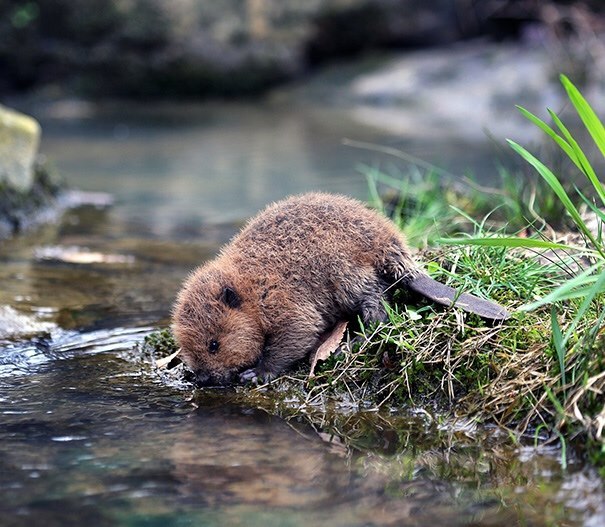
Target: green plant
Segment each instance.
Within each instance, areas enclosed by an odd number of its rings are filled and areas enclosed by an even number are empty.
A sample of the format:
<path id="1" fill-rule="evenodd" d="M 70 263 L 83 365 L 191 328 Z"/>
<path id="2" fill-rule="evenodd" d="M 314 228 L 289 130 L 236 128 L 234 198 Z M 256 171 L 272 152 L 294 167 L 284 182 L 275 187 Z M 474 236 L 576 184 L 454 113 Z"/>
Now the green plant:
<path id="1" fill-rule="evenodd" d="M 531 428 L 542 441 L 545 429 L 561 443 L 561 464 L 565 465 L 568 451 L 582 442 L 594 464 L 602 466 L 605 460 L 605 335 L 602 328 L 605 318 L 605 251 L 601 234 L 605 217 L 600 208 L 605 205 L 603 189 L 587 156 L 558 117 L 553 118 L 557 131 L 525 110 L 520 111 L 548 134 L 586 178 L 590 188 L 573 192 L 541 160 L 514 142 L 512 147 L 537 170 L 550 194 L 544 197 L 549 210 L 536 208 L 535 188 L 527 195 L 516 194 L 513 183 L 505 192 L 482 193 L 476 187 L 470 196 L 443 183 L 440 172 L 432 170 L 426 178 L 412 172 L 401 179 L 374 169 L 366 169 L 372 203 L 403 227 L 413 244 L 424 247 L 440 235 L 466 234 L 437 249 L 423 251 L 428 273 L 456 288 L 487 296 L 513 311 L 512 318 L 501 325 L 488 325 L 482 319 L 408 297 L 405 290 L 397 291 L 386 323 L 361 329 L 355 341 L 344 342 L 343 351 L 320 363 L 311 379 L 305 365 L 265 386 L 240 388 L 235 392 L 273 413 L 308 417 L 318 409 L 419 406 L 436 409 L 438 414 L 473 420 L 485 419 L 516 430 L 517 436 Z M 572 102 L 597 144 L 605 139 L 595 115 L 568 80 L 561 78 Z M 554 214 L 564 210 L 570 220 L 559 225 L 575 224 L 575 233 L 557 234 L 548 224 L 548 214 Z M 147 341 L 151 348 L 171 349 L 175 346 L 168 331 Z M 501 223 L 511 213 L 514 218 L 514 228 Z M 527 215 L 530 228 L 520 224 Z M 586 214 L 595 220 L 591 227 Z M 546 239 L 549 232 L 557 238 Z"/>
<path id="2" fill-rule="evenodd" d="M 458 232 L 466 221 L 451 205 L 458 201 L 454 191 L 445 188 L 438 173 L 433 171 L 423 174 L 416 170 L 412 170 L 405 175 L 393 176 L 375 168 L 367 167 L 361 168 L 367 179 L 371 205 L 393 220 L 404 233 L 408 241 L 412 246 L 421 247 L 432 245 L 445 232 Z"/>
<path id="3" fill-rule="evenodd" d="M 599 441 L 604 442 L 605 406 L 603 399 L 605 384 L 603 346 L 599 345 L 605 314 L 603 295 L 605 291 L 605 246 L 602 235 L 605 218 L 605 190 L 586 152 L 557 114 L 548 109 L 553 127 L 524 108 L 518 107 L 521 114 L 542 130 L 571 161 L 588 184 L 588 191 L 582 191 L 576 187 L 576 195 L 571 197 L 562 184 L 562 177 L 557 175 L 544 163 L 522 146 L 513 141 L 508 141 L 513 150 L 531 165 L 552 190 L 573 223 L 577 234 L 573 243 L 559 243 L 536 237 L 488 237 L 482 236 L 463 239 L 445 240 L 450 243 L 458 243 L 496 247 L 519 248 L 536 251 L 550 250 L 568 275 L 554 291 L 520 307 L 521 311 L 529 312 L 552 303 L 550 315 L 553 354 L 558 375 L 558 387 L 549 383 L 545 385 L 542 400 L 549 398 L 560 427 L 569 422 L 579 423 Z M 561 82 L 572 105 L 600 153 L 605 157 L 605 127 L 587 101 L 567 77 L 561 75 Z"/>

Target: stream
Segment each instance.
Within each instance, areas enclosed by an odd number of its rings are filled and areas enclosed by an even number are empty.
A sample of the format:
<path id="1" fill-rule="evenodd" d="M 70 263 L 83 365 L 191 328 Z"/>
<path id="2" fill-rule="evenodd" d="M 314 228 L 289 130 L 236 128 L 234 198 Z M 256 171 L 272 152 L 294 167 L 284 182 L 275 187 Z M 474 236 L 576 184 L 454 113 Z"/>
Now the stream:
<path id="1" fill-rule="evenodd" d="M 182 280 L 192 268 L 213 256 L 250 215 L 282 196 L 309 190 L 341 192 L 366 200 L 368 187 L 359 166 L 391 167 L 395 161 L 380 154 L 343 146 L 343 137 L 397 147 L 455 173 L 474 172 L 489 180 L 497 171 L 490 142 L 467 145 L 451 140 L 404 142 L 382 131 L 353 123 L 345 111 L 280 103 L 136 106 L 59 102 L 36 113 L 44 131 L 41 150 L 74 188 L 113 194 L 113 207 L 84 206 L 66 212 L 57 224 L 0 244 L 0 305 L 24 317 L 32 334 L 0 338 L 0 526 L 42 525 L 207 526 L 422 526 L 605 526 L 605 491 L 599 475 L 571 451 L 566 469 L 556 446 L 533 448 L 531 439 L 514 446 L 505 432 L 489 426 L 444 425 L 420 409 L 328 414 L 321 428 L 302 418 L 283 419 L 241 402 L 227 389 L 193 393 L 190 387 L 165 381 L 138 353 L 140 343 L 156 326 L 168 326 L 172 301 Z"/>

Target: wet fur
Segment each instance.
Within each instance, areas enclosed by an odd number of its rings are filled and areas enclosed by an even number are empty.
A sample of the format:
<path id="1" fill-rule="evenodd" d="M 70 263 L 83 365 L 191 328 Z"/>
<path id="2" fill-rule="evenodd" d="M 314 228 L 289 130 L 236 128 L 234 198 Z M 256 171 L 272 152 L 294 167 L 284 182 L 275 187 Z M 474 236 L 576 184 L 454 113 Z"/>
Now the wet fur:
<path id="1" fill-rule="evenodd" d="M 419 276 L 427 276 L 415 265 L 400 230 L 389 220 L 355 200 L 337 195 L 313 193 L 287 199 L 272 205 L 251 220 L 237 236 L 224 248 L 216 259 L 196 269 L 186 281 L 176 300 L 173 315 L 173 331 L 182 350 L 181 357 L 202 384 L 224 384 L 256 377 L 269 380 L 313 352 L 338 321 L 359 316 L 367 324 L 387 319 L 384 301 L 389 302 L 393 284 L 402 287 Z M 218 343 L 218 350 L 210 350 Z"/>

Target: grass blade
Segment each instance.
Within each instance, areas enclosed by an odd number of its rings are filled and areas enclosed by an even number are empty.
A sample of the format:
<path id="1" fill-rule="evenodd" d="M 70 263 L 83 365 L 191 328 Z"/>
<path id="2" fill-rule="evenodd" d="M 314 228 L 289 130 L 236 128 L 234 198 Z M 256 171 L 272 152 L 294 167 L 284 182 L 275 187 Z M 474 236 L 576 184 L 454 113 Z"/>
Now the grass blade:
<path id="1" fill-rule="evenodd" d="M 545 122 L 521 106 L 516 106 L 522 115 L 548 135 L 568 156 L 577 167 L 581 170 L 583 170 L 580 162 L 573 147 L 569 143 L 569 137 L 567 141 L 557 134 L 556 131 Z"/>
<path id="2" fill-rule="evenodd" d="M 556 114 L 549 110 L 550 115 L 561 131 L 564 135 L 568 143 L 577 157 L 575 161 L 570 155 L 570 158 L 576 165 L 586 176 L 594 187 L 602 202 L 605 206 L 605 191 L 586 155 L 584 153 L 577 142 Z"/>
<path id="3" fill-rule="evenodd" d="M 378 187 L 378 172 L 372 169 L 368 169 L 366 172 L 366 179 L 368 187 L 369 197 L 369 201 L 373 207 L 380 211 L 380 212 L 384 213 L 384 204 L 379 192 Z"/>
<path id="4" fill-rule="evenodd" d="M 553 305 L 551 309 L 551 319 L 552 337 L 553 343 L 557 357 L 561 377 L 561 381 L 563 388 L 566 384 L 565 355 L 565 349 L 566 343 L 561 331 L 561 329 L 556 316 L 556 311 Z"/>
<path id="5" fill-rule="evenodd" d="M 572 322 L 565 333 L 564 344 L 566 344 L 569 338 L 575 331 L 575 329 L 583 317 L 596 295 L 605 291 L 605 273 L 601 273 L 595 283 L 589 288 L 585 297 Z"/>
<path id="6" fill-rule="evenodd" d="M 587 293 L 587 288 L 590 288 L 600 275 L 592 274 L 597 270 L 601 269 L 601 264 L 595 264 L 577 276 L 567 281 L 562 285 L 547 295 L 532 303 L 523 305 L 518 309 L 521 311 L 531 311 L 549 303 L 553 303 L 571 298 L 584 297 Z"/>
<path id="7" fill-rule="evenodd" d="M 605 128 L 600 120 L 589 104 L 572 82 L 565 75 L 561 75 L 560 79 L 571 101 L 577 112 L 601 153 L 605 156 Z"/>
<path id="8" fill-rule="evenodd" d="M 578 194 L 586 205 L 595 215 L 600 222 L 605 222 L 605 210 L 597 207 L 593 202 L 578 189 L 576 189 Z"/>
<path id="9" fill-rule="evenodd" d="M 548 249 L 579 250 L 575 247 L 549 241 L 531 238 L 507 237 L 496 237 L 490 238 L 481 237 L 477 238 L 444 238 L 437 240 L 437 243 L 455 245 L 472 245 L 496 247 L 519 248 Z M 585 252 L 587 249 L 580 249 Z"/>
<path id="10" fill-rule="evenodd" d="M 534 167 L 543 178 L 549 184 L 572 218 L 574 222 L 581 231 L 592 243 L 597 249 L 601 255 L 605 258 L 605 253 L 602 248 L 597 242 L 592 233 L 585 223 L 563 187 L 557 178 L 550 169 L 523 147 L 511 140 L 507 140 L 513 149 Z"/>

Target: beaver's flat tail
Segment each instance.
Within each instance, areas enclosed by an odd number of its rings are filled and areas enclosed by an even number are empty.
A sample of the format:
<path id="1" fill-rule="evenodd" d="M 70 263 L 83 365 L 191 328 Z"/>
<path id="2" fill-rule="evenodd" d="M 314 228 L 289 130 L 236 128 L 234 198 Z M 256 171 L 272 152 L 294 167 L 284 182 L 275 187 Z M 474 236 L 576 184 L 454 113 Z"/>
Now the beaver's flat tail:
<path id="1" fill-rule="evenodd" d="M 435 280 L 424 274 L 420 274 L 414 278 L 407 284 L 410 289 L 442 305 L 459 307 L 469 312 L 474 313 L 486 319 L 501 320 L 507 319 L 510 315 L 505 308 L 494 302 L 482 299 L 467 293 L 460 294 L 453 288 L 443 284 Z"/>

